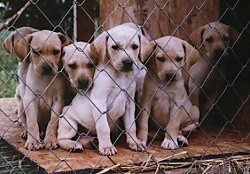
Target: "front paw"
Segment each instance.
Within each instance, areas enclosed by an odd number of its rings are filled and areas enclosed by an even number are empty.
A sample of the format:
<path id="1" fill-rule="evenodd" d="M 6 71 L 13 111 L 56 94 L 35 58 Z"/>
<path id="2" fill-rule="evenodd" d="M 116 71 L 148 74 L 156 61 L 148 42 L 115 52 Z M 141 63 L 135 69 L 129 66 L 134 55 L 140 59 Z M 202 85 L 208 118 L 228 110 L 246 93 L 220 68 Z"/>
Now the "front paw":
<path id="1" fill-rule="evenodd" d="M 44 144 L 45 144 L 45 148 L 48 149 L 54 149 L 58 148 L 58 143 L 56 138 L 51 138 L 53 137 L 49 138 L 45 137 Z"/>
<path id="2" fill-rule="evenodd" d="M 103 145 L 99 145 L 99 151 L 101 155 L 108 156 L 115 155 L 117 153 L 117 149 L 112 144 L 108 146 Z"/>
<path id="3" fill-rule="evenodd" d="M 177 140 L 179 145 L 182 146 L 187 146 L 188 145 L 188 141 L 187 138 L 182 135 L 178 135 Z"/>
<path id="4" fill-rule="evenodd" d="M 34 139 L 30 140 L 27 140 L 25 144 L 25 149 L 29 150 L 33 150 L 31 151 L 36 150 L 43 148 L 43 146 L 41 142 Z"/>
<path id="5" fill-rule="evenodd" d="M 177 139 L 176 141 L 170 140 L 166 138 L 165 137 L 161 145 L 161 147 L 164 149 L 173 149 L 171 150 L 176 149 L 179 147 L 178 144 Z"/>
<path id="6" fill-rule="evenodd" d="M 143 142 L 136 138 L 135 138 L 130 141 L 128 143 L 130 149 L 136 151 L 145 151 L 146 149 L 146 142 Z"/>

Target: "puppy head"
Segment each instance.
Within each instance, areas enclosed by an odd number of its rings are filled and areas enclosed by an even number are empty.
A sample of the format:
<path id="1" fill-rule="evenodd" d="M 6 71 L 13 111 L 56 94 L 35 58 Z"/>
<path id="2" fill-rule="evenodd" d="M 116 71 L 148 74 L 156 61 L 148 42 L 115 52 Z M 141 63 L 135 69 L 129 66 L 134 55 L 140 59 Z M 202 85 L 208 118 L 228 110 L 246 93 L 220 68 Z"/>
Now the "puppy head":
<path id="1" fill-rule="evenodd" d="M 61 54 L 62 48 L 66 45 L 70 43 L 70 41 L 65 35 L 51 31 L 47 30 L 41 30 L 27 35 L 22 39 L 16 43 L 14 49 L 17 56 L 22 60 L 26 58 L 27 57 L 29 57 L 34 67 L 34 69 L 38 74 L 43 75 L 50 75 L 54 74 L 59 71 L 59 66 L 61 62 Z"/>
<path id="2" fill-rule="evenodd" d="M 22 27 L 18 29 L 10 34 L 3 42 L 3 48 L 9 53 L 15 53 L 14 46 L 15 48 L 16 42 L 17 44 L 20 40 L 24 39 L 25 35 L 26 37 L 27 35 L 38 31 L 39 30 L 29 27 Z M 18 61 L 22 61 L 22 60 L 17 57 L 18 59 Z"/>
<path id="3" fill-rule="evenodd" d="M 137 65 L 139 60 L 144 59 L 141 57 L 145 56 L 144 51 L 144 46 L 149 43 L 146 38 L 142 34 L 140 31 L 125 25 L 120 25 L 102 33 L 102 34 L 95 39 L 91 45 L 91 49 L 94 55 L 99 58 L 103 62 L 111 64 L 117 71 L 121 71 L 126 72 L 133 71 L 135 66 Z"/>
<path id="4" fill-rule="evenodd" d="M 158 78 L 163 82 L 176 81 L 181 78 L 182 74 L 182 69 L 185 64 L 186 60 L 190 58 L 193 54 L 193 51 L 192 46 L 185 41 L 181 39 L 171 36 L 165 36 L 149 43 L 147 47 L 150 51 L 154 49 L 152 55 L 149 59 L 146 64 L 147 68 L 148 66 L 149 74 L 153 72 L 157 74 Z"/>
<path id="5" fill-rule="evenodd" d="M 235 42 L 237 40 L 238 34 L 236 30 L 235 30 L 230 26 L 223 24 L 219 22 L 213 22 L 198 29 L 191 34 L 191 37 L 193 42 L 197 47 L 201 47 L 201 50 L 204 55 L 210 60 L 212 60 L 218 58 L 222 56 L 227 56 L 229 52 L 225 49 L 229 46 L 232 46 Z"/>
<path id="6" fill-rule="evenodd" d="M 96 59 L 92 58 L 90 49 L 90 45 L 88 43 L 80 42 L 76 42 L 76 43 L 68 45 L 63 48 L 63 52 L 62 61 L 65 68 L 65 70 L 69 77 L 71 83 L 73 87 L 77 88 L 77 89 L 86 91 L 90 89 L 91 89 L 93 82 L 93 78 L 97 61 Z"/>

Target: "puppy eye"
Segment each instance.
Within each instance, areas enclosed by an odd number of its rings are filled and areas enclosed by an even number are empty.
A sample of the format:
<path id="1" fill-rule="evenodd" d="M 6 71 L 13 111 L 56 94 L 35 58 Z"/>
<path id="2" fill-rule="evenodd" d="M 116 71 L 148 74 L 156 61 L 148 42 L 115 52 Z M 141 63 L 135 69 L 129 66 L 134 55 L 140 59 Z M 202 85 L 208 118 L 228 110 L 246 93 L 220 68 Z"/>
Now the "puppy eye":
<path id="1" fill-rule="evenodd" d="M 89 63 L 88 62 L 87 67 L 90 69 L 94 68 L 94 64 L 93 63 Z"/>
<path id="2" fill-rule="evenodd" d="M 211 36 L 207 37 L 205 40 L 206 42 L 211 43 L 212 41 L 213 40 Z"/>
<path id="3" fill-rule="evenodd" d="M 138 49 L 138 45 L 134 44 L 132 46 L 133 51 L 134 50 Z"/>
<path id="4" fill-rule="evenodd" d="M 157 57 L 157 58 L 160 62 L 164 62 L 165 60 L 165 58 L 163 57 Z"/>
<path id="5" fill-rule="evenodd" d="M 71 63 L 73 64 L 68 64 L 68 66 L 72 69 L 76 69 L 76 63 Z"/>
<path id="6" fill-rule="evenodd" d="M 114 50 L 118 50 L 119 48 L 119 46 L 117 45 L 113 45 L 112 48 Z"/>
<path id="7" fill-rule="evenodd" d="M 36 49 L 32 49 L 32 51 L 35 55 L 39 56 L 41 53 L 42 52 Z"/>
<path id="8" fill-rule="evenodd" d="M 60 50 L 53 49 L 55 50 L 52 51 L 53 55 L 58 55 L 60 52 Z"/>

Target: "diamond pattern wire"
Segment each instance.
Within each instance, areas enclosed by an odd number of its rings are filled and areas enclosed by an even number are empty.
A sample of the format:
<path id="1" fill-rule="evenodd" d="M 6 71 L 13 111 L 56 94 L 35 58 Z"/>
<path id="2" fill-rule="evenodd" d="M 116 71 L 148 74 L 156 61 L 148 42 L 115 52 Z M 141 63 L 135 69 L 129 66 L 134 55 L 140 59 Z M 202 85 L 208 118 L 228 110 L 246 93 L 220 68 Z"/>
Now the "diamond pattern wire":
<path id="1" fill-rule="evenodd" d="M 0 32 L 1 44 L 11 33 L 16 31 L 19 36 L 18 42 L 27 38 L 18 28 L 28 26 L 42 30 L 46 29 L 51 30 L 51 34 L 46 38 L 39 48 L 34 47 L 32 41 L 35 32 L 25 41 L 30 50 L 26 57 L 17 64 L 16 54 L 7 54 L 5 46 L 0 51 L 0 118 L 2 122 L 0 126 L 0 173 L 127 173 L 140 173 L 145 172 L 166 173 L 173 171 L 188 173 L 222 172 L 227 173 L 249 173 L 249 152 L 250 132 L 248 128 L 250 123 L 249 113 L 250 84 L 249 51 L 247 46 L 250 40 L 249 15 L 240 12 L 243 8 L 249 10 L 249 3 L 240 0 L 234 1 L 228 1 L 190 0 L 186 1 L 162 0 L 133 1 L 129 0 L 102 0 L 98 1 L 74 0 L 70 4 L 64 0 L 57 0 L 52 4 L 47 0 L 31 0 L 29 7 L 8 26 L 6 22 L 11 16 L 6 16 L 13 8 L 13 4 L 7 0 L 0 4 L 0 24 L 7 29 Z M 168 50 L 176 36 L 189 42 L 209 69 L 202 82 L 196 81 L 196 74 L 203 73 L 196 70 L 195 75 L 191 69 L 179 65 L 179 61 L 172 59 L 172 52 Z M 115 69 L 116 76 L 110 73 L 109 67 L 113 66 L 113 59 L 119 57 L 118 51 L 122 52 L 124 56 L 133 61 L 130 50 L 130 44 L 133 50 L 138 50 L 138 59 L 142 60 L 141 55 L 144 46 L 134 44 L 134 40 L 139 38 L 140 44 L 143 36 L 148 40 L 146 46 L 154 45 L 153 50 L 142 65 L 133 62 L 135 73 L 128 83 L 116 78 L 119 72 Z M 29 85 L 30 81 L 21 77 L 30 70 L 23 71 L 26 65 L 36 64 L 34 57 L 39 56 L 39 60 L 50 66 L 53 76 L 41 92 Z M 55 121 L 50 125 L 48 120 L 39 130 L 39 139 L 33 132 L 29 132 L 30 128 L 27 111 L 37 101 L 44 103 L 43 108 L 50 108 L 43 112 L 48 112 L 55 116 Z M 160 83 L 159 66 L 165 61 L 171 63 L 172 68 L 182 72 L 183 85 L 187 98 L 180 102 L 174 97 L 182 91 L 173 93 L 168 87 L 175 81 L 176 73 L 164 83 Z M 92 86 L 85 91 L 81 89 L 79 79 L 77 86 L 69 73 L 78 68 L 77 61 L 71 63 L 77 53 L 89 62 L 85 67 L 81 67 L 95 70 Z M 58 50 L 52 50 L 54 56 L 59 55 L 58 70 L 42 51 L 53 36 L 53 32 L 65 36 L 63 40 L 59 37 L 62 44 L 68 40 L 74 49 L 67 60 L 62 59 L 68 54 L 63 47 Z M 76 9 L 82 12 L 90 20 L 86 25 L 95 28 L 84 47 L 80 47 L 74 42 L 73 34 L 67 31 L 76 31 L 73 27 L 73 20 L 80 21 L 82 17 L 78 15 Z M 100 107 L 98 100 L 91 95 L 99 75 L 108 78 L 118 92 L 109 95 L 113 97 L 112 101 L 108 100 L 101 104 L 105 108 Z M 73 121 L 69 117 L 76 99 L 75 95 L 80 96 L 90 104 L 77 107 L 86 106 L 86 114 L 90 105 L 92 114 L 98 112 L 98 118 L 93 117 L 95 123 L 90 126 L 80 118 Z M 58 78 L 63 78 L 66 86 L 70 84 L 65 93 L 74 94 L 69 97 L 71 101 L 65 100 L 65 108 L 59 114 L 54 106 L 59 99 L 48 98 L 48 94 Z M 182 134 L 181 123 L 178 127 L 176 142 L 169 127 L 164 121 L 170 122 L 171 118 L 177 117 L 180 109 L 196 128 L 196 131 L 190 131 L 185 136 L 185 141 L 178 137 Z M 52 135 L 54 131 L 62 121 L 72 128 L 65 132 L 66 137 L 71 130 L 73 136 L 65 139 L 72 143 L 69 149 L 65 150 L 59 140 L 57 140 L 62 147 L 55 148 L 47 144 L 47 136 Z M 135 108 L 134 119 L 131 125 L 127 125 L 123 119 L 113 120 L 115 113 L 121 113 L 113 108 L 122 96 L 126 96 L 120 102 L 122 106 L 124 100 L 130 101 Z M 139 102 L 137 98 L 137 93 L 133 96 L 130 92 L 142 72 L 147 74 L 145 79 L 151 81 L 153 90 L 152 94 L 144 104 L 143 99 L 147 93 L 143 92 Z M 96 126 L 105 117 L 109 126 L 113 126 L 116 131 L 108 127 L 112 146 L 105 147 L 112 154 L 117 150 L 118 154 L 108 155 L 100 147 L 101 142 L 97 141 L 101 139 Z M 111 28 L 126 22 L 134 23 L 135 31 L 124 47 L 118 39 Z M 141 130 L 139 125 L 140 117 L 145 113 L 149 116 L 149 132 L 146 144 L 132 135 L 134 127 Z M 103 33 L 107 34 L 105 44 L 112 43 L 111 49 L 116 50 L 115 56 L 109 56 L 113 53 L 105 45 L 101 45 L 107 54 L 105 60 L 95 57 L 96 51 L 93 46 L 92 38 L 98 39 Z M 168 107 L 167 119 L 160 119 L 154 116 L 156 110 L 153 110 L 155 99 L 159 93 L 168 99 L 169 106 L 162 106 L 157 109 L 159 113 L 163 113 Z M 200 93 L 198 106 L 200 115 L 198 124 L 185 104 L 191 100 L 198 88 Z M 205 25 L 215 33 L 219 38 L 209 37 L 205 29 L 201 30 L 201 42 L 197 45 L 193 32 Z M 218 51 L 213 47 L 207 50 L 206 44 L 214 42 L 217 38 L 222 41 L 224 48 Z M 233 29 L 228 29 L 230 35 L 221 31 L 218 22 L 215 26 L 210 22 L 215 21 L 231 25 Z M 26 86 L 26 91 L 31 91 L 30 100 L 23 102 L 26 98 L 22 97 L 21 86 L 17 87 L 18 83 Z M 38 149 L 26 146 L 26 138 L 35 140 L 33 147 L 37 143 L 39 147 L 49 147 Z M 177 58 L 185 59 L 186 64 L 192 55 L 187 56 L 187 48 L 182 44 L 185 56 Z M 11 38 L 12 46 L 10 53 L 15 53 L 17 49 L 14 44 L 16 37 Z M 170 36 L 168 41 L 162 43 L 157 39 L 166 35 Z M 130 138 L 136 145 L 136 149 L 131 148 L 129 142 Z M 222 84 L 220 89 L 209 87 L 218 83 Z M 86 147 L 78 147 L 78 143 L 83 144 L 83 139 L 87 142 Z M 230 40 L 234 30 L 238 31 L 235 39 Z M 170 142 L 167 147 L 163 145 L 167 136 Z M 86 7 L 88 2 L 93 9 L 94 14 Z M 208 52 L 217 52 L 213 60 Z M 191 81 L 197 87 L 191 90 L 190 85 Z M 124 104 L 124 113 L 131 108 Z M 41 24 L 34 22 L 32 26 L 32 20 L 41 20 Z M 55 88 L 53 95 L 63 88 Z M 58 9 L 47 10 L 52 7 L 57 5 Z M 77 31 L 77 35 L 86 33 L 84 31 Z M 190 79 L 184 86 L 184 78 Z M 101 131 L 107 130 L 104 123 Z M 213 98 L 214 91 L 220 92 Z M 103 82 L 103 92 L 105 92 L 105 82 Z M 27 1 L 17 3 L 21 6 Z M 119 32 L 128 34 L 126 30 Z M 38 84 L 42 84 L 42 77 Z M 159 57 L 158 52 L 164 55 Z M 178 109 L 171 112 L 174 107 Z M 16 97 L 11 99 L 5 97 Z M 100 52 L 99 57 L 104 53 Z"/>

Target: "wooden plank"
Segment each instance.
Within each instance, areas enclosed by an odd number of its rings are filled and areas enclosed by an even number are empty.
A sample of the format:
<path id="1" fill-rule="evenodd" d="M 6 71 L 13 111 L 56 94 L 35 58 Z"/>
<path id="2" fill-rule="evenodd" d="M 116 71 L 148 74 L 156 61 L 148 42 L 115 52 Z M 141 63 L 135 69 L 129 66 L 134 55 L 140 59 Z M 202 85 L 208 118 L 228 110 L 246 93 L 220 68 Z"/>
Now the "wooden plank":
<path id="1" fill-rule="evenodd" d="M 219 1 L 215 0 L 206 1 L 202 0 L 186 1 L 188 0 L 172 0 L 168 1 L 162 0 L 149 0 L 145 1 L 141 0 L 136 1 L 116 0 L 111 0 L 107 4 L 105 0 L 100 0 L 100 24 L 104 26 L 105 29 L 107 29 L 126 22 L 133 22 L 144 26 L 149 33 L 151 39 L 156 39 L 163 36 L 170 35 L 174 35 L 184 39 L 188 38 L 190 33 L 199 27 L 213 21 L 217 20 L 219 16 Z"/>
<path id="2" fill-rule="evenodd" d="M 21 128 L 18 124 L 14 122 L 17 119 L 14 111 L 16 107 L 16 101 L 12 98 L 8 99 L 0 99 L 0 134 L 2 138 L 6 140 L 19 151 L 50 173 L 55 172 L 77 170 L 87 170 L 98 169 L 114 165 L 114 163 L 124 165 L 141 162 L 148 160 L 150 153 L 157 160 L 168 157 L 170 158 L 181 152 L 187 152 L 182 155 L 179 155 L 173 158 L 185 158 L 197 156 L 202 156 L 214 154 L 221 154 L 235 152 L 249 152 L 249 137 L 246 136 L 249 131 L 244 132 L 240 132 L 231 128 L 216 127 L 214 123 L 207 126 L 205 122 L 198 131 L 193 133 L 189 138 L 189 146 L 180 148 L 177 150 L 164 150 L 160 148 L 160 143 L 159 139 L 154 141 L 149 147 L 147 152 L 136 152 L 129 150 L 123 138 L 119 139 L 116 145 L 119 154 L 109 157 L 99 155 L 97 150 L 93 149 L 86 149 L 82 152 L 78 153 L 70 153 L 67 151 L 61 149 L 49 150 L 44 149 L 36 151 L 29 151 L 23 148 L 25 141 L 20 136 Z"/>

